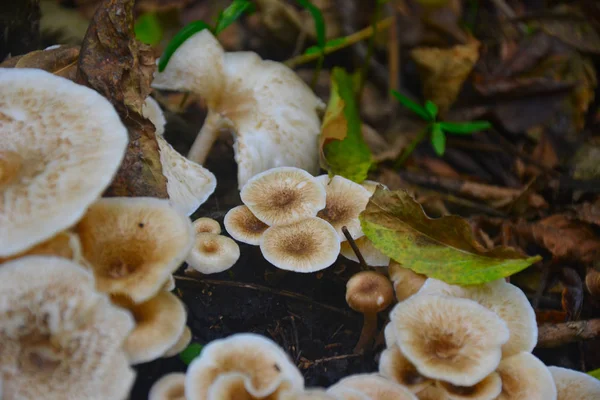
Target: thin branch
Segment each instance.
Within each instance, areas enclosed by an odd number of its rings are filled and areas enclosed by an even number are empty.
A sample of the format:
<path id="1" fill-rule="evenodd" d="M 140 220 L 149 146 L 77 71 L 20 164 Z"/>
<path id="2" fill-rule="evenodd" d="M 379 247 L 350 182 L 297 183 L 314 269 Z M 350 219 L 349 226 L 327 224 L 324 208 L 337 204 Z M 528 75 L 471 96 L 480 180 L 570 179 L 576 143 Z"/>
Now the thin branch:
<path id="1" fill-rule="evenodd" d="M 368 270 L 368 266 L 358 247 L 356 243 L 352 237 L 346 226 L 342 226 L 342 231 L 348 242 L 358 259 L 361 266 L 363 270 Z"/>
<path id="2" fill-rule="evenodd" d="M 593 319 L 591 320 L 577 321 L 555 324 L 544 324 L 539 326 L 537 347 L 544 348 L 552 348 L 575 342 L 592 339 L 600 337 L 600 319 Z"/>

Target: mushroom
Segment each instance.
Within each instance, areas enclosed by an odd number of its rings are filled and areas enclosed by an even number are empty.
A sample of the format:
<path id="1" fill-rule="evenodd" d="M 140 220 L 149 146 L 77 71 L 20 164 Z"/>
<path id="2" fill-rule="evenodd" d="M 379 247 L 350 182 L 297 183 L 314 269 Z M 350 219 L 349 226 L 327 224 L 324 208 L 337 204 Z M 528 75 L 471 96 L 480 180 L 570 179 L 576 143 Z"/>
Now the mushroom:
<path id="1" fill-rule="evenodd" d="M 0 69 L 0 186 L 0 257 L 6 257 L 25 251 L 75 224 L 84 214 L 88 206 L 96 200 L 108 186 L 120 165 L 126 149 L 128 138 L 127 131 L 110 102 L 95 91 L 44 71 L 31 69 Z"/>
<path id="2" fill-rule="evenodd" d="M 318 211 L 324 208 L 326 204 L 326 193 L 324 187 L 311 175 L 307 172 L 298 168 L 290 167 L 278 167 L 258 174 L 251 178 L 243 187 L 240 193 L 241 200 L 259 220 L 268 225 L 283 225 L 297 222 L 303 219 L 316 216 Z"/>
<path id="3" fill-rule="evenodd" d="M 352 375 L 342 379 L 327 390 L 335 396 L 339 389 L 352 389 L 367 395 L 370 400 L 386 400 L 390 399 L 399 400 L 418 400 L 416 396 L 403 386 L 399 384 L 384 378 L 376 374 L 359 374 Z"/>
<path id="4" fill-rule="evenodd" d="M 339 399 L 333 396 L 334 395 L 328 394 L 325 390 L 319 389 L 313 389 L 315 388 L 306 390 L 293 392 L 294 391 L 285 391 L 279 396 L 279 400 L 337 400 Z"/>
<path id="5" fill-rule="evenodd" d="M 212 274 L 222 272 L 230 268 L 236 263 L 240 256 L 240 250 L 238 245 L 235 241 L 228 237 L 211 233 L 197 233 L 194 245 L 186 258 L 187 264 L 195 270 L 204 274 Z"/>
<path id="6" fill-rule="evenodd" d="M 382 267 L 387 266 L 390 262 L 390 258 L 376 249 L 372 242 L 365 236 L 364 236 L 354 240 L 367 265 L 374 267 Z M 341 242 L 340 254 L 346 258 L 356 262 L 360 262 L 348 241 Z"/>
<path id="7" fill-rule="evenodd" d="M 499 374 L 502 382 L 502 391 L 497 398 L 499 400 L 518 400 L 522 399 L 533 400 L 557 400 L 557 392 L 551 372 L 541 361 L 531 354 L 527 352 L 523 352 L 516 355 L 503 359 L 496 372 Z M 584 399 L 584 396 L 576 396 L 572 399 Z"/>
<path id="8" fill-rule="evenodd" d="M 27 255 L 42 255 L 62 257 L 73 261 L 77 263 L 84 263 L 82 256 L 81 244 L 78 236 L 72 232 L 68 231 L 62 231 L 51 238 L 30 248 L 25 251 L 6 258 L 0 257 L 0 264 L 10 260 L 20 258 Z"/>
<path id="9" fill-rule="evenodd" d="M 170 291 L 174 290 L 176 286 L 175 284 L 175 280 L 172 274 L 170 274 L 167 279 L 164 283 L 162 287 L 162 290 L 170 292 Z"/>
<path id="10" fill-rule="evenodd" d="M 401 352 L 397 345 L 390 346 L 382 352 L 379 362 L 379 373 L 384 377 L 392 380 L 406 387 L 413 393 L 418 393 L 435 382 L 421 374 L 416 368 Z"/>
<path id="11" fill-rule="evenodd" d="M 165 291 L 159 291 L 154 297 L 142 303 L 136 304 L 123 297 L 113 296 L 112 300 L 116 304 L 129 310 L 132 314 L 136 323 L 135 329 L 131 332 L 124 344 L 124 348 L 132 364 L 137 364 L 154 360 L 162 356 L 177 343 L 184 331 L 186 319 L 186 312 L 183 304 L 175 295 Z"/>
<path id="12" fill-rule="evenodd" d="M 548 367 L 556 386 L 557 396 L 557 400 L 590 400 L 600 398 L 600 380 L 597 379 L 587 374 L 578 371 L 554 366 Z"/>
<path id="13" fill-rule="evenodd" d="M 235 240 L 252 245 L 259 245 L 262 234 L 270 227 L 254 216 L 254 215 L 247 206 L 243 205 L 232 208 L 225 216 L 224 225 L 226 230 Z"/>
<path id="14" fill-rule="evenodd" d="M 315 272 L 326 268 L 334 263 L 339 253 L 340 245 L 337 235 L 333 227 L 322 219 L 314 217 L 302 220 L 288 225 L 274 226 L 267 229 L 263 234 L 260 241 L 260 249 L 265 259 L 278 268 L 291 271 L 305 273 Z"/>
<path id="15" fill-rule="evenodd" d="M 162 357 L 166 358 L 174 356 L 180 353 L 187 348 L 190 343 L 192 338 L 192 334 L 190 328 L 187 326 L 185 326 L 183 331 L 179 338 L 178 338 L 176 343 L 164 353 Z"/>
<path id="16" fill-rule="evenodd" d="M 131 198 L 114 197 L 102 199 L 93 204 L 75 229 L 81 240 L 84 256 L 93 269 L 98 289 L 106 293 L 127 296 L 137 303 L 150 299 L 164 284 L 168 277 L 183 261 L 193 244 L 193 229 L 190 221 L 186 216 L 172 207 L 167 200 L 141 197 Z"/>
<path id="17" fill-rule="evenodd" d="M 361 186 L 365 188 L 370 194 L 372 196 L 376 190 L 379 186 L 383 187 L 384 189 L 388 189 L 388 187 L 387 186 L 375 181 L 369 180 L 364 180 L 361 184 Z"/>
<path id="18" fill-rule="evenodd" d="M 204 217 L 194 220 L 192 224 L 194 228 L 195 234 L 204 233 L 221 234 L 221 228 L 219 223 L 215 220 L 211 218 Z"/>
<path id="19" fill-rule="evenodd" d="M 427 295 L 419 293 L 397 304 L 389 315 L 393 326 L 397 344 L 402 352 L 421 374 L 430 378 L 446 381 L 458 386 L 474 386 L 495 370 L 501 359 L 501 346 L 509 339 L 509 332 L 505 322 L 493 312 L 471 300 L 437 295 Z"/>
<path id="20" fill-rule="evenodd" d="M 331 394 L 338 400 L 372 400 L 372 398 L 361 392 L 355 389 L 348 388 L 344 387 L 332 387 L 326 392 Z"/>
<path id="21" fill-rule="evenodd" d="M 393 283 L 397 301 L 403 301 L 419 291 L 427 279 L 427 276 L 415 272 L 410 269 L 402 267 L 400 264 L 392 260 L 389 265 L 388 272 L 391 280 Z"/>
<path id="22" fill-rule="evenodd" d="M 326 193 L 326 204 L 324 208 L 317 213 L 317 216 L 327 221 L 336 229 L 340 242 L 346 241 L 346 237 L 342 231 L 342 227 L 346 227 L 354 240 L 365 235 L 362 231 L 359 219 L 359 214 L 365 209 L 370 197 L 369 191 L 358 184 L 338 175 L 334 176 L 330 179 L 327 175 L 321 175 L 315 179 L 324 186 Z"/>
<path id="23" fill-rule="evenodd" d="M 349 279 L 346 286 L 346 301 L 353 310 L 363 313 L 364 317 L 364 322 L 360 337 L 354 351 L 357 353 L 362 352 L 369 348 L 374 337 L 377 327 L 377 314 L 387 308 L 392 302 L 394 298 L 393 288 L 387 277 L 372 271 L 363 271 L 356 274 Z"/>
<path id="24" fill-rule="evenodd" d="M 387 347 L 391 347 L 396 344 L 396 338 L 394 332 L 394 328 L 392 323 L 387 323 L 384 329 L 384 339 L 386 346 Z"/>
<path id="25" fill-rule="evenodd" d="M 185 377 L 185 373 L 170 373 L 163 376 L 152 385 L 148 396 L 148 400 L 185 400 L 185 386 L 184 388 Z"/>
<path id="26" fill-rule="evenodd" d="M 295 166 L 316 174 L 318 170 L 318 137 L 320 130 L 318 111 L 324 110 L 324 104 L 292 70 L 280 63 L 262 60 L 253 52 L 225 53 L 219 43 L 208 30 L 204 30 L 189 38 L 175 51 L 163 72 L 156 74 L 153 84 L 155 88 L 173 90 L 188 90 L 205 98 L 208 108 L 208 115 L 202 128 L 188 155 L 191 160 L 202 164 L 222 128 L 229 128 L 237 138 L 234 146 L 235 158 L 238 164 L 238 182 L 240 188 L 253 176 L 274 167 Z"/>
<path id="27" fill-rule="evenodd" d="M 437 381 L 436 385 L 444 390 L 449 400 L 495 400 L 502 390 L 502 381 L 499 374 L 494 372 L 473 386 L 456 386 L 446 382 L 441 381 Z"/>
<path id="28" fill-rule="evenodd" d="M 429 278 L 419 292 L 425 294 L 438 294 L 445 295 L 473 300 L 492 311 L 505 321 L 510 333 L 510 339 L 502 346 L 503 358 L 522 352 L 531 352 L 537 343 L 537 336 L 538 330 L 535 313 L 524 293 L 518 288 L 502 279 L 497 280 L 486 284 L 467 286 L 450 285 L 442 281 Z"/>
<path id="29" fill-rule="evenodd" d="M 157 135 L 161 136 L 164 134 L 166 123 L 166 119 L 162 110 L 160 106 L 156 100 L 149 95 L 142 106 L 142 115 L 150 120 L 155 127 L 155 131 Z"/>
<path id="30" fill-rule="evenodd" d="M 0 350 L 0 377 L 3 399 L 46 399 L 50 400 L 69 399 L 125 399 L 136 377 L 122 349 L 123 342 L 135 324 L 129 313 L 112 305 L 107 297 L 95 291 L 93 275 L 73 262 L 63 258 L 46 256 L 27 256 L 4 264 L 0 269 Z"/>
<path id="31" fill-rule="evenodd" d="M 430 385 L 421 391 L 415 394 L 419 400 L 452 400 L 448 397 L 448 393 L 442 388 L 436 385 Z"/>
<path id="32" fill-rule="evenodd" d="M 593 267 L 588 269 L 585 278 L 585 285 L 588 292 L 596 299 L 600 299 L 600 271 Z"/>
<path id="33" fill-rule="evenodd" d="M 243 378 L 244 388 L 251 396 L 262 398 L 275 392 L 284 383 L 287 390 L 299 390 L 304 388 L 304 381 L 302 375 L 285 352 L 274 342 L 260 335 L 249 333 L 231 335 L 227 338 L 212 341 L 205 346 L 199 357 L 195 358 L 188 368 L 185 385 L 187 400 L 207 400 L 209 389 L 215 382 L 219 376 L 227 374 L 241 374 Z"/>
<path id="34" fill-rule="evenodd" d="M 238 373 L 227 373 L 219 376 L 216 379 L 211 385 L 208 390 L 207 400 L 283 400 L 282 395 L 284 392 L 288 391 L 289 386 L 284 380 L 273 392 L 266 396 L 255 396 L 248 392 L 245 386 L 245 375 Z"/>

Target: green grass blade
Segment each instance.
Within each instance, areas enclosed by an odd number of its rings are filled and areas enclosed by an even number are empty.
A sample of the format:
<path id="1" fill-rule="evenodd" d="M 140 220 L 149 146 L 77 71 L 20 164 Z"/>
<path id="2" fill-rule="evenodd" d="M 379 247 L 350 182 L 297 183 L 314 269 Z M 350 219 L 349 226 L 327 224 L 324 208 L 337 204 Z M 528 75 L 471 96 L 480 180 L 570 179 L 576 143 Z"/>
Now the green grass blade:
<path id="1" fill-rule="evenodd" d="M 432 127 L 431 134 L 431 142 L 433 147 L 435 151 L 438 156 L 442 156 L 445 152 L 446 142 L 446 137 L 444 133 L 441 128 L 439 123 L 435 123 Z"/>
<path id="2" fill-rule="evenodd" d="M 405 107 L 413 112 L 426 121 L 432 121 L 431 117 L 427 110 L 423 107 L 415 102 L 414 102 L 407 97 L 395 90 L 392 90 L 392 95 Z"/>
<path id="3" fill-rule="evenodd" d="M 191 343 L 180 353 L 179 354 L 179 358 L 187 365 L 189 365 L 195 358 L 199 356 L 204 346 L 198 343 Z"/>
<path id="4" fill-rule="evenodd" d="M 251 1 L 247 0 L 234 0 L 230 6 L 225 9 L 220 13 L 214 30 L 214 34 L 217 35 L 238 19 L 245 13 L 251 13 L 255 11 L 255 5 Z"/>
<path id="5" fill-rule="evenodd" d="M 170 59 L 176 50 L 188 39 L 195 34 L 205 29 L 211 30 L 211 27 L 203 21 L 194 21 L 183 28 L 177 33 L 169 43 L 160 59 L 158 67 L 158 71 L 161 72 L 165 69 Z"/>
<path id="6" fill-rule="evenodd" d="M 321 51 L 324 51 L 326 44 L 326 27 L 325 23 L 324 18 L 319 8 L 317 7 L 308 0 L 297 0 L 298 3 L 305 9 L 309 11 L 313 18 L 315 25 L 316 32 L 317 36 L 317 44 Z"/>
<path id="7" fill-rule="evenodd" d="M 425 108 L 432 120 L 435 120 L 437 118 L 438 112 L 438 106 L 433 102 L 429 100 L 427 100 L 425 104 Z"/>
<path id="8" fill-rule="evenodd" d="M 454 122 L 440 122 L 441 129 L 446 132 L 459 135 L 469 135 L 475 132 L 485 130 L 491 128 L 491 124 L 486 121 L 473 121 L 471 122 L 458 123 Z"/>

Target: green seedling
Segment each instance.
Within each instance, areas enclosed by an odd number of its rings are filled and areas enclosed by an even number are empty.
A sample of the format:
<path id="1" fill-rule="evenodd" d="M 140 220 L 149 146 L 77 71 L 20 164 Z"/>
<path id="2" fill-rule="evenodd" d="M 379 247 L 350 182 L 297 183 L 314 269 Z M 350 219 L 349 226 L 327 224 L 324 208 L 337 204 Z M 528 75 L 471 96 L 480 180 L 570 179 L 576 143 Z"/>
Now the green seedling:
<path id="1" fill-rule="evenodd" d="M 188 345 L 180 354 L 179 352 L 179 358 L 187 365 L 188 365 L 196 358 L 200 355 L 204 346 L 198 343 L 193 342 Z"/>
<path id="2" fill-rule="evenodd" d="M 170 59 L 176 50 L 188 39 L 195 34 L 205 29 L 207 29 L 216 36 L 239 18 L 245 13 L 251 13 L 255 11 L 255 5 L 249 0 L 234 0 L 230 6 L 220 12 L 214 27 L 203 21 L 195 21 L 187 25 L 178 32 L 168 44 L 159 62 L 158 68 L 159 72 L 164 71 Z"/>
<path id="3" fill-rule="evenodd" d="M 393 96 L 405 107 L 410 110 L 428 123 L 426 127 L 411 143 L 401 157 L 397 160 L 397 166 L 402 165 L 414 150 L 419 143 L 429 134 L 431 143 L 436 153 L 440 156 L 444 155 L 446 146 L 446 134 L 461 135 L 470 135 L 478 131 L 489 129 L 492 125 L 487 121 L 453 122 L 437 121 L 438 109 L 436 104 L 429 100 L 422 106 L 396 91 L 392 90 Z"/>
<path id="4" fill-rule="evenodd" d="M 311 83 L 311 87 L 314 89 L 318 80 L 318 78 L 324 62 L 325 53 L 328 43 L 326 40 L 326 27 L 324 18 L 319 8 L 317 7 L 308 0 L 297 0 L 300 5 L 310 13 L 314 21 L 317 40 L 317 45 L 306 50 L 315 52 L 315 50 L 320 53 Z M 329 48 L 340 44 L 339 40 L 337 41 L 333 40 L 329 42 Z"/>

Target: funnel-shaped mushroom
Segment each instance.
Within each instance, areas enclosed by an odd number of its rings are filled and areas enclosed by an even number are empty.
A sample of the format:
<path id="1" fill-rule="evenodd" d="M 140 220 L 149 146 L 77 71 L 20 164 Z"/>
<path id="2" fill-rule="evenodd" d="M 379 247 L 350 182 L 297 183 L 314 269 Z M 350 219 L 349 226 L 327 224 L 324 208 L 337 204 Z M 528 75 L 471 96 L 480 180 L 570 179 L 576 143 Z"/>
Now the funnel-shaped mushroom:
<path id="1" fill-rule="evenodd" d="M 415 367 L 402 353 L 397 345 L 392 345 L 382 352 L 379 363 L 379 373 L 383 376 L 396 382 L 408 388 L 411 392 L 416 393 L 433 384 L 434 381 L 422 375 Z"/>
<path id="2" fill-rule="evenodd" d="M 243 381 L 246 392 L 256 397 L 265 397 L 273 393 L 284 383 L 291 390 L 303 389 L 304 381 L 302 376 L 289 357 L 282 349 L 269 339 L 259 335 L 247 333 L 248 334 L 236 334 L 224 339 L 217 340 L 210 342 L 196 359 L 189 366 L 186 378 L 186 399 L 191 400 L 207 400 L 209 389 L 221 375 L 236 373 L 243 375 Z"/>
<path id="3" fill-rule="evenodd" d="M 417 273 L 407 268 L 403 267 L 398 263 L 392 260 L 389 265 L 388 271 L 391 281 L 393 282 L 395 294 L 398 301 L 403 301 L 416 293 L 420 290 L 427 279 L 425 275 Z"/>
<path id="4" fill-rule="evenodd" d="M 176 343 L 163 354 L 163 357 L 166 358 L 174 356 L 182 352 L 190 344 L 192 337 L 191 329 L 187 326 L 185 326 L 183 331 L 179 338 L 178 338 Z"/>
<path id="5" fill-rule="evenodd" d="M 112 305 L 105 296 L 95 291 L 93 277 L 90 273 L 71 261 L 57 257 L 29 256 L 3 264 L 0 268 L 0 375 L 3 399 L 46 399 L 51 400 L 74 399 L 125 399 L 134 379 L 134 374 L 122 349 L 123 342 L 133 327 L 133 320 L 128 313 Z"/>
<path id="6" fill-rule="evenodd" d="M 505 323 L 493 312 L 471 300 L 442 296 L 417 294 L 396 305 L 390 315 L 397 344 L 402 352 L 415 366 L 422 375 L 435 379 L 443 380 L 459 386 L 473 386 L 495 370 L 501 359 L 501 346 L 508 340 L 509 332 Z"/>
<path id="7" fill-rule="evenodd" d="M 238 244 L 230 238 L 225 236 L 209 233 L 197 233 L 194 245 L 186 258 L 187 264 L 195 270 L 204 274 L 210 274 L 222 272 L 230 268 L 236 263 L 240 256 L 240 250 Z"/>
<path id="8" fill-rule="evenodd" d="M 253 245 L 259 245 L 261 236 L 269 227 L 254 215 L 247 206 L 243 205 L 232 208 L 225 216 L 224 221 L 225 230 L 235 239 L 241 242 Z"/>
<path id="9" fill-rule="evenodd" d="M 590 400 L 600 398 L 600 381 L 597 379 L 587 374 L 581 372 L 554 366 L 548 367 L 556 386 L 557 394 L 557 400 Z"/>
<path id="10" fill-rule="evenodd" d="M 207 29 L 189 38 L 175 51 L 164 71 L 156 74 L 153 86 L 160 89 L 179 90 L 188 90 L 203 97 L 207 103 L 209 110 L 205 123 L 188 156 L 192 161 L 203 163 L 212 144 L 223 127 L 231 129 L 236 137 L 234 146 L 235 158 L 238 164 L 238 182 L 240 188 L 254 175 L 275 167 L 294 166 L 316 174 L 318 170 L 318 136 L 320 132 L 320 121 L 317 111 L 324 109 L 324 104 L 292 70 L 280 63 L 262 60 L 253 52 L 225 53 L 219 43 Z"/>
<path id="11" fill-rule="evenodd" d="M 181 264 L 192 247 L 194 238 L 192 224 L 186 216 L 172 207 L 167 200 L 152 198 L 116 198 L 103 198 L 92 205 L 82 220 L 76 225 L 76 230 L 80 237 L 84 256 L 93 269 L 98 289 L 103 292 L 130 297 L 136 303 L 148 300 L 157 292 L 176 268 Z"/>
<path id="12" fill-rule="evenodd" d="M 162 377 L 152 385 L 152 387 L 149 393 L 148 400 L 185 400 L 185 386 L 184 388 L 185 377 L 185 373 L 170 373 Z"/>
<path id="13" fill-rule="evenodd" d="M 51 237 L 76 223 L 84 214 L 88 206 L 98 198 L 110 183 L 122 160 L 128 141 L 127 131 L 110 102 L 95 91 L 44 71 L 29 69 L 0 69 L 0 168 L 0 256 L 5 257 L 21 252 Z"/>
<path id="14" fill-rule="evenodd" d="M 81 244 L 78 236 L 72 232 L 68 231 L 63 231 L 55 235 L 51 238 L 30 248 L 25 251 L 6 258 L 0 257 L 0 264 L 10 260 L 20 258 L 27 255 L 39 255 L 63 257 L 64 258 L 69 259 L 77 263 L 84 263 L 82 256 Z"/>
<path id="15" fill-rule="evenodd" d="M 196 234 L 203 233 L 221 234 L 221 228 L 219 223 L 215 220 L 211 218 L 203 217 L 197 219 L 193 221 L 194 230 Z"/>
<path id="16" fill-rule="evenodd" d="M 446 382 L 441 381 L 437 381 L 436 385 L 444 390 L 448 399 L 451 400 L 492 400 L 497 399 L 502 390 L 502 381 L 498 373 L 494 372 L 476 384 L 471 386 L 456 386 Z"/>
<path id="17" fill-rule="evenodd" d="M 553 400 L 557 399 L 557 391 L 550 370 L 541 361 L 531 354 L 526 352 L 523 352 L 516 355 L 503 359 L 498 367 L 497 372 L 500 376 L 502 383 L 502 391 L 497 398 L 499 400 L 518 400 L 522 399 L 533 400 Z M 586 396 L 577 396 L 572 399 L 584 399 Z"/>
<path id="18" fill-rule="evenodd" d="M 266 396 L 256 396 L 252 394 L 246 389 L 245 382 L 246 378 L 245 375 L 238 373 L 228 373 L 218 376 L 217 379 L 211 385 L 208 391 L 207 400 L 283 400 L 282 395 L 285 392 L 289 390 L 289 384 L 284 381 L 273 392 Z"/>
<path id="19" fill-rule="evenodd" d="M 367 395 L 369 399 L 376 400 L 386 400 L 390 399 L 399 400 L 418 400 L 416 396 L 403 386 L 399 384 L 384 378 L 376 374 L 357 374 L 342 379 L 337 383 L 328 389 L 328 392 L 335 395 L 339 389 L 348 389 L 352 389 Z"/>

